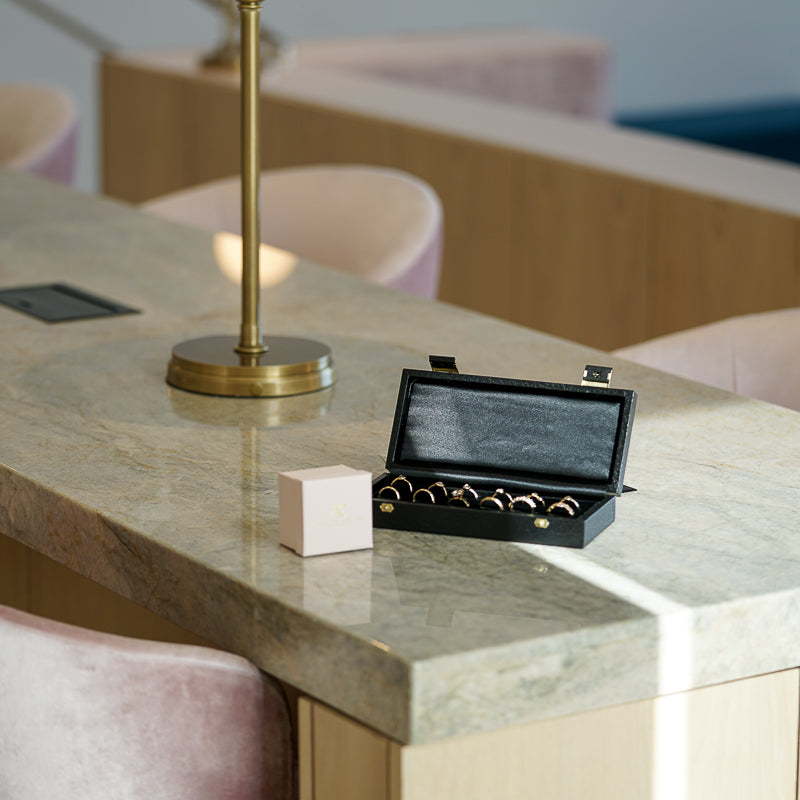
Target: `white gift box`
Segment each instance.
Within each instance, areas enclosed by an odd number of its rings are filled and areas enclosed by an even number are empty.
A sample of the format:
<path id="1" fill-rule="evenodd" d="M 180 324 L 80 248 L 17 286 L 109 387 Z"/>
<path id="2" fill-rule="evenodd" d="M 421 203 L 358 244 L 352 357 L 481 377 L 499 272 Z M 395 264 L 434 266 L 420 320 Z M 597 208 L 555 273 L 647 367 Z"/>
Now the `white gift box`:
<path id="1" fill-rule="evenodd" d="M 372 498 L 372 473 L 340 465 L 325 467 L 285 472 L 279 475 L 280 542 L 303 556 L 367 549 L 373 547 Z"/>

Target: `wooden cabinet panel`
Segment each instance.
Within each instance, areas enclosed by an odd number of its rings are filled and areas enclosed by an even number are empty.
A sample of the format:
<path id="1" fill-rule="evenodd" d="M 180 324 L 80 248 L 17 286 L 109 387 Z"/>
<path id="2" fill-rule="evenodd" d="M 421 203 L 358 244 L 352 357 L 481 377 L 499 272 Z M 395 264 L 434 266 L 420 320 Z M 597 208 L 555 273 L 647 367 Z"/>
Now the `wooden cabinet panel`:
<path id="1" fill-rule="evenodd" d="M 747 800 L 796 800 L 800 671 L 795 669 L 692 691 L 426 745 L 400 746 L 307 698 L 300 722 L 301 762 L 307 769 L 301 800 L 338 800 L 343 797 L 370 800 L 426 800 L 430 798 L 572 800 Z"/>
<path id="2" fill-rule="evenodd" d="M 171 642 L 208 645 L 206 641 L 47 557 L 5 536 L 0 533 L 0 603 L 53 619 L 111 633 Z"/>
<path id="3" fill-rule="evenodd" d="M 403 749 L 402 790 L 397 800 L 421 800 L 425 797 L 457 797 L 464 800 L 489 796 L 508 798 L 534 797 L 538 800 L 573 800 L 590 797 L 594 800 L 787 800 L 794 798 L 797 767 L 798 669 L 712 687 L 437 744 Z"/>
<path id="4" fill-rule="evenodd" d="M 649 287 L 647 303 L 650 309 L 647 338 L 704 324 L 730 316 L 800 305 L 800 266 L 798 258 L 800 223 L 792 216 L 674 189 L 653 187 L 650 208 L 648 243 Z"/>
<path id="5" fill-rule="evenodd" d="M 519 157 L 514 166 L 513 230 L 507 256 L 511 299 L 501 317 L 569 339 L 604 349 L 616 349 L 620 342 L 646 338 L 648 309 L 646 255 L 647 211 L 650 189 L 645 183 L 625 177 L 562 162 L 529 156 L 521 164 Z"/>
<path id="6" fill-rule="evenodd" d="M 240 154 L 239 94 L 230 86 L 165 77 L 161 73 L 126 69 L 111 60 L 106 62 L 101 73 L 103 148 L 102 156 L 104 193 L 132 203 L 139 203 L 156 196 L 217 178 L 238 174 Z"/>
<path id="7" fill-rule="evenodd" d="M 28 549 L 23 545 L 0 533 L 0 604 L 8 605 L 21 609 L 28 609 Z"/>
<path id="8" fill-rule="evenodd" d="M 367 163 L 403 169 L 431 183 L 443 202 L 445 225 L 440 299 L 607 351 L 725 317 L 800 304 L 800 222 L 798 216 L 727 200 L 712 193 L 696 194 L 598 164 L 592 168 L 520 147 L 505 146 L 398 119 L 326 105 L 270 91 L 261 94 L 261 156 L 263 169 L 311 163 Z M 188 68 L 149 69 L 140 62 L 108 57 L 102 64 L 104 192 L 136 203 L 182 188 L 240 172 L 237 81 Z"/>
<path id="9" fill-rule="evenodd" d="M 720 685 L 660 700 L 665 713 L 686 721 L 687 737 L 683 751 L 678 756 L 685 765 L 685 783 L 689 800 L 756 800 L 762 798 L 794 797 L 797 774 L 798 696 L 800 670 L 794 669 Z M 674 762 L 668 759 L 664 763 L 664 781 L 675 773 Z M 670 727 L 665 724 L 665 736 L 669 735 Z"/>
<path id="10" fill-rule="evenodd" d="M 300 698 L 298 702 L 298 731 L 300 776 L 300 800 L 390 800 L 390 751 L 395 745 L 383 736 L 309 698 Z"/>

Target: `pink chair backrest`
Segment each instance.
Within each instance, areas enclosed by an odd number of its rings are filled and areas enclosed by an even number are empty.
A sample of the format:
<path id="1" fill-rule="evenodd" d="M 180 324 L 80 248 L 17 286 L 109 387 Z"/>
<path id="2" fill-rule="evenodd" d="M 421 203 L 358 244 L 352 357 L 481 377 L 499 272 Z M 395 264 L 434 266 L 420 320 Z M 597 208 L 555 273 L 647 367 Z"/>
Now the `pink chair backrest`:
<path id="1" fill-rule="evenodd" d="M 427 183 L 402 171 L 374 166 L 354 165 L 317 165 L 273 170 L 262 173 L 260 185 L 261 206 L 260 223 L 262 241 L 319 264 L 345 271 L 379 284 L 401 289 L 429 298 L 437 294 L 441 263 L 442 235 L 442 211 L 438 196 Z M 155 199 L 142 205 L 142 210 L 176 221 L 213 231 L 240 233 L 240 181 L 238 177 L 213 182 Z"/>
<path id="2" fill-rule="evenodd" d="M 522 27 L 515 30 L 470 29 L 399 34 L 382 34 L 348 38 L 309 39 L 296 44 L 296 66 L 366 74 L 437 90 L 476 96 L 495 101 L 604 121 L 610 119 L 611 49 L 607 41 L 596 37 L 560 33 Z"/>
<path id="3" fill-rule="evenodd" d="M 175 800 L 264 800 L 289 800 L 293 793 L 294 771 L 289 719 L 285 699 L 277 684 L 240 657 L 202 647 L 161 643 L 103 634 L 0 606 L 0 797 L 15 800 L 78 798 L 85 800 L 168 798 Z"/>
<path id="4" fill-rule="evenodd" d="M 800 340 L 800 307 L 783 310 L 740 316 L 654 339 L 615 351 L 620 357 L 737 393 L 800 411 L 800 371 L 797 367 L 797 351 Z"/>
<path id="5" fill-rule="evenodd" d="M 0 165 L 18 171 L 26 172 L 64 183 L 72 182 L 75 162 L 78 124 L 77 106 L 68 93 L 60 90 L 40 86 L 0 84 Z"/>

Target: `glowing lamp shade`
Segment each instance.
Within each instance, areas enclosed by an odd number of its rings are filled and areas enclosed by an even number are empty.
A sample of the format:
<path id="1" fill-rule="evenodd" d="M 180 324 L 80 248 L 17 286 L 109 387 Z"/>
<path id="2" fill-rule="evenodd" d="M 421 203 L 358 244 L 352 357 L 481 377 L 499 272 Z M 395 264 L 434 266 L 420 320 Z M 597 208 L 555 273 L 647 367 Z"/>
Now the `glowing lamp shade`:
<path id="1" fill-rule="evenodd" d="M 259 285 L 263 289 L 275 286 L 286 280 L 293 273 L 298 261 L 298 257 L 287 251 L 262 243 L 259 248 Z M 216 262 L 224 276 L 233 283 L 240 285 L 242 281 L 242 267 L 243 257 L 241 236 L 228 232 L 216 232 L 213 239 L 213 251 Z"/>

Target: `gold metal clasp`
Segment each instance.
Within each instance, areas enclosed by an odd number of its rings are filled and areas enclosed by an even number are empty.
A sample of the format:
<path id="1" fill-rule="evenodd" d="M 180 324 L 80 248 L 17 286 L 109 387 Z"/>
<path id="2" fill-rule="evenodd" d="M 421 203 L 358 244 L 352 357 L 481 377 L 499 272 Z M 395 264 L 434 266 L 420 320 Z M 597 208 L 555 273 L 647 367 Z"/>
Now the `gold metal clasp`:
<path id="1" fill-rule="evenodd" d="M 609 367 L 592 365 L 586 365 L 584 369 L 583 376 L 581 383 L 582 386 L 592 386 L 602 388 L 609 388 L 610 386 L 613 368 Z"/>
<path id="2" fill-rule="evenodd" d="M 385 502 L 380 504 L 379 510 L 384 513 L 392 513 L 394 509 L 394 505 L 391 503 Z"/>

